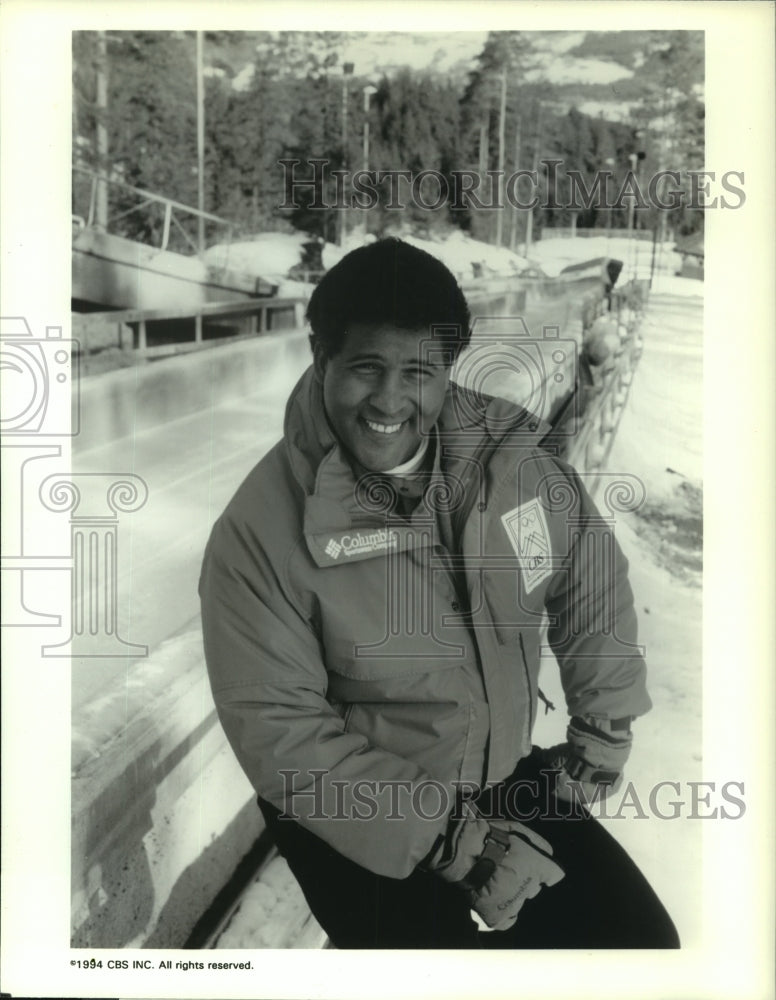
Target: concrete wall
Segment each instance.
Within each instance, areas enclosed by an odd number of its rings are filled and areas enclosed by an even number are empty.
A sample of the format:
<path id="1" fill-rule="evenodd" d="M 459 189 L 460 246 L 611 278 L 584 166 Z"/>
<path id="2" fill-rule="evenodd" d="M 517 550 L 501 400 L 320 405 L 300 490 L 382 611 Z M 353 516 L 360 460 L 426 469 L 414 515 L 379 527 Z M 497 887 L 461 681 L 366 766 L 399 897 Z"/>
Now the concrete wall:
<path id="1" fill-rule="evenodd" d="M 79 768 L 72 783 L 72 947 L 180 947 L 264 828 L 251 788 L 227 746 L 210 697 L 198 619 L 138 666 L 125 690 L 120 723 L 96 755 Z"/>
<path id="2" fill-rule="evenodd" d="M 72 942 L 75 947 L 180 947 L 262 831 L 263 823 L 252 791 L 223 736 L 211 698 L 203 654 L 199 618 L 170 627 L 170 638 L 152 650 L 149 658 L 121 666 L 114 681 L 73 721 L 74 771 L 72 787 Z M 74 467 L 87 449 L 117 442 L 116 451 L 122 453 L 121 439 L 168 425 L 172 420 L 210 408 L 214 385 L 224 402 L 255 392 L 257 385 L 288 378 L 287 367 L 306 364 L 309 351 L 303 331 L 289 331 L 83 380 L 80 388 L 81 432 L 74 442 Z M 75 684 L 81 663 L 72 663 Z"/>
<path id="3" fill-rule="evenodd" d="M 73 241 L 71 298 L 96 303 L 109 308 L 161 309 L 188 306 L 193 308 L 206 302 L 221 302 L 245 299 L 258 293 L 269 294 L 272 286 L 256 276 L 213 266 L 195 256 L 186 256 L 87 228 L 77 233 Z"/>

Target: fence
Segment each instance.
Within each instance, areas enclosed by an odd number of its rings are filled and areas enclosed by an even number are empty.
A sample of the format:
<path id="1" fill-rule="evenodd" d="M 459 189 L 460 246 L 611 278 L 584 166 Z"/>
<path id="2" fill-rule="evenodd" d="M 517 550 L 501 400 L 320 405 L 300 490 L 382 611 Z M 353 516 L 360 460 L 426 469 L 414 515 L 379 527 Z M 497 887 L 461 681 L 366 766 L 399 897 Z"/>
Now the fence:
<path id="1" fill-rule="evenodd" d="M 234 224 L 220 217 L 193 207 L 128 184 L 118 179 L 102 175 L 86 167 L 74 166 L 73 171 L 73 198 L 72 221 L 76 229 L 96 227 L 102 231 L 129 237 L 157 247 L 161 250 L 173 249 L 171 242 L 176 236 L 181 244 L 174 248 L 180 253 L 199 254 L 203 248 L 199 229 L 204 237 L 205 225 L 215 226 L 231 242 Z M 135 217 L 129 231 L 125 231 L 129 216 Z M 109 200 L 119 210 L 110 215 Z M 82 185 L 86 185 L 87 196 L 85 199 Z M 138 213 L 144 213 L 138 221 Z M 117 226 L 123 220 L 125 225 Z"/>
<path id="2" fill-rule="evenodd" d="M 300 298 L 263 298 L 235 302 L 204 304 L 198 306 L 147 310 L 136 309 L 72 315 L 72 336 L 77 341 L 84 371 L 94 370 L 93 364 L 95 356 L 107 350 L 119 351 L 129 363 L 193 351 L 282 329 L 300 329 L 304 322 L 305 300 Z"/>

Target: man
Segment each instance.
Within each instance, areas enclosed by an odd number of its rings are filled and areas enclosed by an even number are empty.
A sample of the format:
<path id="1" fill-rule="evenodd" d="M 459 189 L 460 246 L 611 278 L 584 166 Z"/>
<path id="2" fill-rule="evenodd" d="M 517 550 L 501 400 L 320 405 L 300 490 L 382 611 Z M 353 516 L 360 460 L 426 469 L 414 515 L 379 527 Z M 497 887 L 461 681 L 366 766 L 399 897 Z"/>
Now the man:
<path id="1" fill-rule="evenodd" d="M 630 721 L 649 709 L 625 560 L 573 471 L 539 446 L 549 428 L 517 406 L 459 389 L 450 382 L 450 367 L 470 338 L 468 306 L 453 276 L 437 259 L 399 240 L 384 240 L 350 253 L 321 280 L 308 305 L 313 362 L 288 399 L 283 439 L 252 471 L 212 530 L 200 583 L 206 656 L 219 716 L 235 753 L 258 794 L 265 819 L 317 918 L 336 947 L 462 948 L 677 947 L 671 921 L 632 861 L 576 800 L 575 790 L 594 796 L 619 781 L 631 744 Z M 546 619 L 571 718 L 565 744 L 543 752 L 530 745 L 537 700 L 541 626 Z"/>

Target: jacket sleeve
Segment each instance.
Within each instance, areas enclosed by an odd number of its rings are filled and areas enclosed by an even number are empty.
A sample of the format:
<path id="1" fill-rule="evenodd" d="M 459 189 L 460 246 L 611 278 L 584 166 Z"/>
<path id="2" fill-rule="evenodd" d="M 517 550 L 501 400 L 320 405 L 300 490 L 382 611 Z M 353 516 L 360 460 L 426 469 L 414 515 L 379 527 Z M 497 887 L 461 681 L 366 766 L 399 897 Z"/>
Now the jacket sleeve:
<path id="1" fill-rule="evenodd" d="M 318 636 L 254 538 L 240 537 L 234 526 L 222 518 L 215 526 L 207 548 L 199 585 L 206 661 L 218 715 L 233 750 L 257 793 L 350 859 L 377 874 L 404 879 L 428 853 L 439 834 L 445 829 L 449 810 L 439 815 L 439 786 L 415 763 L 371 745 L 359 734 L 346 732 L 341 715 L 326 701 L 327 675 Z"/>
<path id="2" fill-rule="evenodd" d="M 652 707 L 646 688 L 646 667 L 638 641 L 634 600 L 628 577 L 628 563 L 615 538 L 612 522 L 599 513 L 576 472 L 569 466 L 562 464 L 574 500 L 563 515 L 570 543 L 568 558 L 552 580 L 546 596 L 546 606 L 549 617 L 548 641 L 558 661 L 569 714 L 612 720 L 645 714 Z"/>

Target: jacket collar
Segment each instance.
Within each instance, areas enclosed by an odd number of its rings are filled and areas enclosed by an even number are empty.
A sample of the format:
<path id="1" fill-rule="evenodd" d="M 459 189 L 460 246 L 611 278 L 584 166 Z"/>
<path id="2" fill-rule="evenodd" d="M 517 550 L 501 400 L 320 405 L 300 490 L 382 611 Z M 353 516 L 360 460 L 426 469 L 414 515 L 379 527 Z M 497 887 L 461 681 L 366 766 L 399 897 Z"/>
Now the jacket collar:
<path id="1" fill-rule="evenodd" d="M 428 523 L 428 512 L 422 509 L 408 521 L 388 527 L 376 493 L 372 504 L 357 495 L 357 477 L 331 429 L 324 409 L 322 391 L 311 366 L 302 376 L 290 396 L 285 413 L 284 438 L 289 462 L 294 475 L 305 493 L 304 532 L 308 547 L 317 564 L 321 566 L 344 561 L 341 553 L 347 552 L 347 561 L 366 558 L 417 543 L 418 530 Z M 430 482 L 443 480 L 445 473 L 455 473 L 457 465 L 487 442 L 496 445 L 507 435 L 518 433 L 518 444 L 525 446 L 537 445 L 550 427 L 520 407 L 501 399 L 483 396 L 451 383 L 436 429 L 437 439 Z"/>

